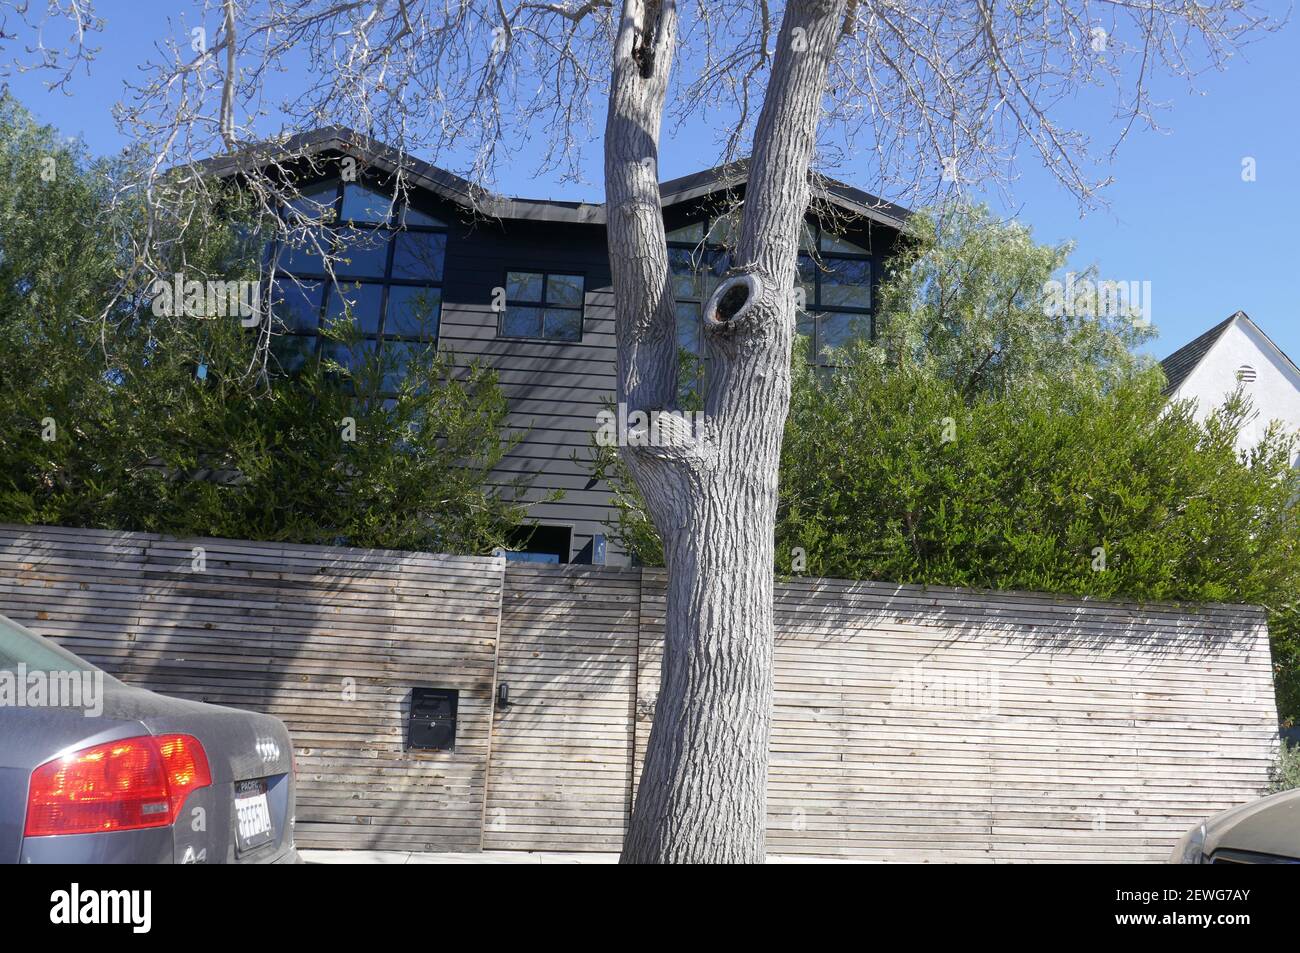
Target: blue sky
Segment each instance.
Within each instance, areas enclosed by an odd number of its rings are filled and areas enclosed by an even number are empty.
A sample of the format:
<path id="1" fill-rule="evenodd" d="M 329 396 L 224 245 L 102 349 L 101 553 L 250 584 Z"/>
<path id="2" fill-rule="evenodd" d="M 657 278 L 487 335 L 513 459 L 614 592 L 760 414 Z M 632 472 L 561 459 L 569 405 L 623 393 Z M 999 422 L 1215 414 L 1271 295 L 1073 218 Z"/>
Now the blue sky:
<path id="1" fill-rule="evenodd" d="M 1109 170 L 1116 182 L 1106 191 L 1109 206 L 1081 218 L 1077 202 L 1032 162 L 1026 162 L 1012 187 L 1013 201 L 998 210 L 1031 226 L 1038 241 L 1077 240 L 1074 266 L 1097 264 L 1108 278 L 1151 282 L 1151 315 L 1161 335 L 1148 349 L 1161 357 L 1240 308 L 1250 314 L 1290 356 L 1300 362 L 1300 311 L 1294 291 L 1300 263 L 1300 24 L 1293 23 L 1245 49 L 1225 72 L 1204 76 L 1199 94 L 1189 94 L 1181 85 L 1165 84 L 1159 91 L 1171 108 L 1161 116 L 1166 132 L 1135 131 Z M 10 90 L 40 118 L 70 135 L 81 135 L 96 154 L 115 151 L 123 145 L 110 113 L 126 79 L 132 77 L 157 40 L 180 29 L 168 22 L 184 4 L 157 0 L 102 5 L 107 28 L 90 75 L 76 76 L 69 95 L 46 92 L 39 73 L 9 77 Z M 593 143 L 588 159 L 593 181 L 587 185 L 548 183 L 524 159 L 500 171 L 499 190 L 537 197 L 600 199 L 599 147 Z M 710 164 L 715 148 L 693 125 L 665 143 L 659 165 L 667 179 Z M 840 169 L 837 175 L 868 191 L 880 191 L 873 183 Z M 1257 181 L 1242 181 L 1242 158 L 1255 158 Z"/>

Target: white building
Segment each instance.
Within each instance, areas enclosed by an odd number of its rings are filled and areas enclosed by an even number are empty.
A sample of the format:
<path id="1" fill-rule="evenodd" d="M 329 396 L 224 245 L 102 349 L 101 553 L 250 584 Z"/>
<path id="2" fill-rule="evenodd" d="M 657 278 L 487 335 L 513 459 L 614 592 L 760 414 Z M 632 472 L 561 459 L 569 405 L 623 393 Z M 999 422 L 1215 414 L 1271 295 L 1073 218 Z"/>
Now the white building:
<path id="1" fill-rule="evenodd" d="M 1196 402 L 1196 414 L 1202 419 L 1222 404 L 1235 387 L 1242 386 L 1252 399 L 1256 412 L 1255 419 L 1242 430 L 1238 443 L 1240 449 L 1248 449 L 1256 443 L 1272 419 L 1280 420 L 1291 432 L 1300 431 L 1300 368 L 1243 312 L 1239 311 L 1161 361 L 1168 381 L 1166 392 L 1172 399 L 1190 399 Z M 1300 466 L 1299 452 L 1293 464 Z"/>

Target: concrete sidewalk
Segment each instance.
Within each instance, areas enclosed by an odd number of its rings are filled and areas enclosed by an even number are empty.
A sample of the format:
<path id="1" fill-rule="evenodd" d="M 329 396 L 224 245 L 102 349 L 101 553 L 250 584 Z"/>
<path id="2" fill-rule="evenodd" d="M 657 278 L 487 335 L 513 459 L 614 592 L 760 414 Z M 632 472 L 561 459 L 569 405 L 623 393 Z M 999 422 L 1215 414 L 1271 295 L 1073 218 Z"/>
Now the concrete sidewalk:
<path id="1" fill-rule="evenodd" d="M 416 864 L 615 864 L 619 855 L 612 853 L 584 853 L 501 851 L 436 853 L 430 852 L 368 850 L 301 850 L 300 854 L 305 862 L 319 864 L 389 864 L 393 865 Z M 773 855 L 768 857 L 768 863 L 804 864 L 853 863 L 857 861 L 835 858 L 797 857 Z"/>

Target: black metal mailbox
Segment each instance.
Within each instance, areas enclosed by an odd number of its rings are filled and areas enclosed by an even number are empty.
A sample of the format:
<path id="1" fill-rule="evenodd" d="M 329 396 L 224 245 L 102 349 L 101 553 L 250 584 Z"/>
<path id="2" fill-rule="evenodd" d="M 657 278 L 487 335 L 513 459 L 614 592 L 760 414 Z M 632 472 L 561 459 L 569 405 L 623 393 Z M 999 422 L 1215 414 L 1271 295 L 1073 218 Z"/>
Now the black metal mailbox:
<path id="1" fill-rule="evenodd" d="M 455 744 L 458 703 L 458 689 L 413 688 L 410 707 L 408 731 L 408 747 L 432 750 L 454 750 Z"/>

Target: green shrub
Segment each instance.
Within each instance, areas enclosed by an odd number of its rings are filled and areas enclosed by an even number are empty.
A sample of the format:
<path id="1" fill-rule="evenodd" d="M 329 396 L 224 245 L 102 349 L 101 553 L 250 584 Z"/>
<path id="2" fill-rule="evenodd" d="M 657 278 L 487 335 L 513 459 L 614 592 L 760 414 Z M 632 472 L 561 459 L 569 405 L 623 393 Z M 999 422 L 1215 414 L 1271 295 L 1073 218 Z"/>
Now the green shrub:
<path id="1" fill-rule="evenodd" d="M 522 480 L 499 487 L 490 475 L 518 438 L 509 434 L 507 401 L 491 368 L 460 365 L 431 348 L 414 354 L 395 398 L 379 395 L 390 349 L 371 353 L 353 372 L 314 359 L 293 376 L 281 373 L 265 337 L 240 326 L 240 319 L 155 315 L 145 287 L 121 298 L 118 282 L 127 247 L 148 239 L 168 272 L 218 279 L 257 279 L 255 224 L 240 214 L 237 195 L 225 194 L 220 205 L 189 193 L 170 206 L 176 220 L 196 215 L 203 224 L 167 238 L 168 221 L 148 221 L 137 204 L 111 208 L 106 200 L 116 176 L 112 164 L 94 163 L 53 129 L 35 124 L 11 98 L 0 96 L 0 152 L 7 174 L 0 177 L 0 460 L 0 521 L 252 539 L 472 553 L 488 553 L 523 522 Z M 44 157 L 54 158 L 55 176 L 47 176 Z"/>
<path id="2" fill-rule="evenodd" d="M 1300 788 L 1300 745 L 1290 744 L 1284 740 L 1279 745 L 1278 758 L 1270 772 L 1270 782 L 1266 793 L 1271 794 Z"/>
<path id="3" fill-rule="evenodd" d="M 1137 600 L 1252 603 L 1269 611 L 1278 708 L 1285 720 L 1300 711 L 1300 479 L 1290 465 L 1296 438 L 1275 428 L 1245 457 L 1236 448 L 1237 434 L 1253 411 L 1239 394 L 1202 422 L 1187 404 L 1167 401 L 1164 376 L 1125 350 L 1141 337 L 1120 324 L 1045 321 L 1033 292 L 1062 260 L 1061 249 L 1037 249 L 1019 226 L 998 226 L 972 212 L 933 229 L 881 294 L 883 330 L 878 343 L 843 352 L 836 369 L 810 368 L 797 347 L 781 464 L 775 570 L 821 576 L 926 584 L 1044 591 Z M 601 471 L 613 484 L 620 513 L 611 532 L 645 564 L 662 563 L 661 543 L 625 470 L 606 452 Z"/>

